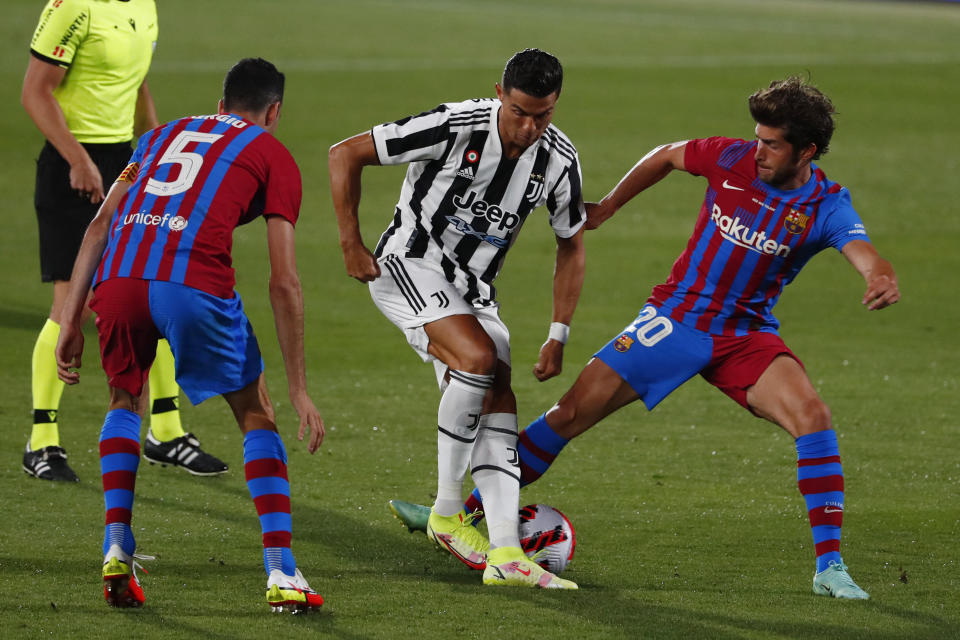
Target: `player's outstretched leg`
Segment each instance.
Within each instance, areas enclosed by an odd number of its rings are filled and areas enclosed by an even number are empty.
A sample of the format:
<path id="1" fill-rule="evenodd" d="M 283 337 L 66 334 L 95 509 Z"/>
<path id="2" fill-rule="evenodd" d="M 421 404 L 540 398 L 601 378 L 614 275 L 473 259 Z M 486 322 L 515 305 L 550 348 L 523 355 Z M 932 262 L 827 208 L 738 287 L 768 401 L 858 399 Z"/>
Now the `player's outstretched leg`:
<path id="1" fill-rule="evenodd" d="M 849 575 L 839 552 L 844 504 L 844 480 L 836 433 L 831 428 L 797 437 L 796 444 L 798 459 L 798 486 L 805 500 L 814 540 L 817 566 L 813 582 L 813 590 L 815 594 L 847 599 L 866 599 L 870 596 L 855 583 Z"/>
<path id="2" fill-rule="evenodd" d="M 520 547 L 499 547 L 489 552 L 483 576 L 483 584 L 493 586 L 518 586 L 523 587 L 557 589 L 578 589 L 577 583 L 560 578 L 544 569 L 528 558 Z"/>
<path id="3" fill-rule="evenodd" d="M 144 601 L 144 596 L 135 574 L 133 556 L 136 544 L 131 528 L 132 513 L 136 475 L 139 463 L 140 447 L 139 442 L 140 418 L 136 413 L 123 409 L 115 409 L 108 412 L 101 430 L 99 448 L 106 514 L 103 548 L 104 558 L 102 569 L 105 600 L 113 607 L 140 607 Z"/>
<path id="4" fill-rule="evenodd" d="M 229 466 L 221 460 L 203 450 L 198 439 L 191 433 L 185 433 L 182 427 L 179 409 L 179 387 L 175 380 L 175 362 L 167 340 L 159 340 L 157 347 L 156 357 L 151 367 L 148 380 L 151 402 L 150 427 L 144 442 L 143 457 L 151 463 L 178 466 L 196 476 L 215 476 L 226 472 Z"/>
<path id="5" fill-rule="evenodd" d="M 295 614 L 323 605 L 323 599 L 309 585 L 297 567 L 291 548 L 292 532 L 292 520 L 290 510 L 290 492 L 287 470 L 285 448 L 278 432 L 268 429 L 252 429 L 244 435 L 244 465 L 247 484 L 261 523 L 264 567 L 268 576 L 266 599 L 272 611 L 290 610 Z"/>

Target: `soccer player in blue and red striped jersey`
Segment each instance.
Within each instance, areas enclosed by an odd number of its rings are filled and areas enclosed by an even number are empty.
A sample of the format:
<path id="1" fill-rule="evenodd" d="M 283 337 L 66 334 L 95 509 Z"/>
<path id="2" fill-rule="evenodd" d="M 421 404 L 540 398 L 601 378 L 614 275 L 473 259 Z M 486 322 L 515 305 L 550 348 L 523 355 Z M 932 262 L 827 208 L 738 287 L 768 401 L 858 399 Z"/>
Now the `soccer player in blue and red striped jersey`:
<path id="1" fill-rule="evenodd" d="M 141 606 L 145 598 L 133 570 L 135 543 L 131 523 L 139 449 L 140 418 L 137 412 L 141 393 L 160 338 L 167 339 L 174 355 L 177 381 L 194 404 L 216 395 L 224 395 L 244 436 L 244 465 L 247 484 L 261 523 L 268 602 L 275 611 L 289 606 L 299 611 L 322 605 L 322 598 L 311 589 L 297 567 L 291 548 L 290 493 L 284 449 L 263 380 L 263 363 L 256 338 L 236 291 L 231 258 L 232 230 L 263 215 L 270 258 L 270 295 L 292 403 L 300 418 L 299 438 L 309 429 L 308 451 L 315 452 L 323 440 L 324 423 L 306 389 L 302 293 L 295 260 L 294 227 L 299 215 L 301 184 L 299 169 L 286 148 L 274 137 L 283 95 L 284 75 L 263 59 L 243 59 L 228 72 L 217 115 L 185 117 L 143 134 L 131 159 L 88 228 L 74 268 L 56 352 L 60 378 L 70 385 L 77 382 L 83 343 L 80 320 L 83 304 L 91 284 L 103 365 L 111 390 L 109 409 L 99 439 L 106 514 L 102 572 L 106 601 L 115 607 Z"/>
<path id="2" fill-rule="evenodd" d="M 794 437 L 798 459 L 798 486 L 805 500 L 815 545 L 816 565 L 813 588 L 816 594 L 855 599 L 870 597 L 849 577 L 839 551 L 844 501 L 843 471 L 830 411 L 814 389 L 800 361 L 781 340 L 772 310 L 781 292 L 813 255 L 829 246 L 838 249 L 867 282 L 862 302 L 872 311 L 896 303 L 900 296 L 894 269 L 874 249 L 844 187 L 827 179 L 813 161 L 826 152 L 834 129 L 832 102 L 817 89 L 798 78 L 787 78 L 749 96 L 749 108 L 756 123 L 755 140 L 711 138 L 674 143 L 655 148 L 637 164 L 600 203 L 587 205 L 589 228 L 596 228 L 636 195 L 677 169 L 706 178 L 709 183 L 692 236 L 665 283 L 656 287 L 636 319 L 594 355 L 571 388 L 556 405 L 521 432 L 518 447 L 523 485 L 533 482 L 547 470 L 567 442 L 623 406 L 641 399 L 649 410 L 696 373 L 756 415 L 776 423 Z M 479 506 L 480 496 L 475 492 L 467 501 L 467 510 Z"/>

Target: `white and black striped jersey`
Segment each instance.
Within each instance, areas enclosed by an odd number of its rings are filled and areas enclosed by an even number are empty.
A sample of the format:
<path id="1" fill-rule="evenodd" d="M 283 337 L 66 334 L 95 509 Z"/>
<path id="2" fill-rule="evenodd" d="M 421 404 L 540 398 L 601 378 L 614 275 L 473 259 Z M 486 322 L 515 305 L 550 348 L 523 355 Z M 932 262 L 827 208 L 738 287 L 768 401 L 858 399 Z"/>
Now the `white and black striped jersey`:
<path id="1" fill-rule="evenodd" d="M 381 165 L 409 163 L 393 222 L 383 234 L 375 251 L 377 258 L 391 252 L 435 264 L 464 295 L 466 302 L 485 307 L 495 302 L 494 280 L 526 217 L 539 205 L 546 204 L 554 234 L 565 239 L 574 235 L 585 222 L 580 165 L 575 147 L 561 131 L 551 124 L 537 142 L 516 159 L 504 158 L 498 128 L 499 99 L 478 99 L 455 103 L 446 103 L 429 112 L 374 127 L 371 131 Z"/>

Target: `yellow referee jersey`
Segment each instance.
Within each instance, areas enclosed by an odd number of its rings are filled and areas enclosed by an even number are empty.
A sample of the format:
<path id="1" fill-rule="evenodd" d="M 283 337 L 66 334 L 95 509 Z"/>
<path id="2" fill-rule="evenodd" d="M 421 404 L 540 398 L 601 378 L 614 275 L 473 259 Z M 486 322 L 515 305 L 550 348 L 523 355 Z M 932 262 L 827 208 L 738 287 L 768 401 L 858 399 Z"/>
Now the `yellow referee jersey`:
<path id="1" fill-rule="evenodd" d="M 155 0 L 48 0 L 31 42 L 31 54 L 46 62 L 67 68 L 67 73 L 53 94 L 65 115 L 68 128 L 78 141 L 90 143 L 112 143 L 133 139 L 134 116 L 138 90 L 147 74 L 158 35 L 157 14 Z"/>

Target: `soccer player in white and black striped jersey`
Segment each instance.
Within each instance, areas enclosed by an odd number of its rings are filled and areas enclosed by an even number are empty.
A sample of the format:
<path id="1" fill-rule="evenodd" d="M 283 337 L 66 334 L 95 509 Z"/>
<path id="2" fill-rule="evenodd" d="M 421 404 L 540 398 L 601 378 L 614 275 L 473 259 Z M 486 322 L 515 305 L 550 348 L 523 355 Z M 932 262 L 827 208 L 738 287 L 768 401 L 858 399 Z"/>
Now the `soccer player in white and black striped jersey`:
<path id="1" fill-rule="evenodd" d="M 545 204 L 557 243 L 552 322 L 533 374 L 542 381 L 560 373 L 564 346 L 583 281 L 584 255 L 582 236 L 585 219 L 579 160 L 575 147 L 551 122 L 562 85 L 562 66 L 553 55 L 530 48 L 511 57 L 496 88 L 497 99 L 478 99 L 443 104 L 430 111 L 378 126 L 333 145 L 329 158 L 331 187 L 347 274 L 369 285 L 375 304 L 403 333 L 424 361 L 434 361 L 442 391 L 438 414 L 438 490 L 426 530 L 431 538 L 472 568 L 484 569 L 483 583 L 576 589 L 575 584 L 552 575 L 527 559 L 520 548 L 518 536 L 519 481 L 516 400 L 511 388 L 509 333 L 500 318 L 493 283 L 524 221 L 539 206 Z M 357 221 L 364 165 L 409 164 L 393 219 L 372 253 L 364 244 Z M 471 525 L 473 518 L 463 510 L 462 485 L 468 465 L 483 498 L 490 542 Z"/>

